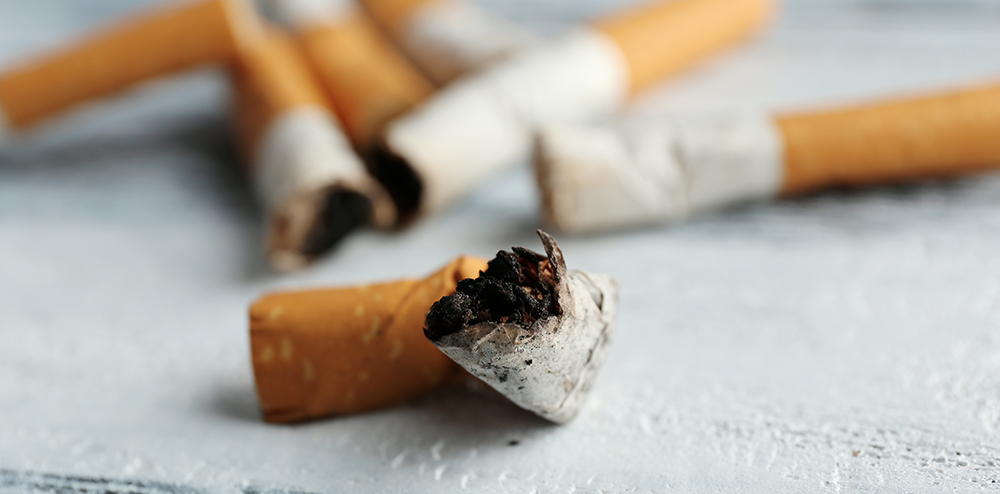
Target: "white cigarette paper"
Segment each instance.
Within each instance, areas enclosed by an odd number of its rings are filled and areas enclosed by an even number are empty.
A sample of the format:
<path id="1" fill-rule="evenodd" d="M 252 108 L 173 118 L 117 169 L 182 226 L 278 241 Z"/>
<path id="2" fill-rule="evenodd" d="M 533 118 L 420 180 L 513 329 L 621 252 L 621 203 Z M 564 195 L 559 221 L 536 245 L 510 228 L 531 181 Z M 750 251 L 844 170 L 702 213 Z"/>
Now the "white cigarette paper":
<path id="1" fill-rule="evenodd" d="M 454 0 L 438 0 L 419 7 L 403 28 L 398 41 L 401 47 L 428 76 L 439 84 L 445 83 L 461 75 L 488 65 L 532 45 L 537 42 L 536 37 L 510 23 L 491 15 L 470 1 Z"/>
<path id="2" fill-rule="evenodd" d="M 429 312 L 425 334 L 447 356 L 519 406 L 555 423 L 566 423 L 576 416 L 585 402 L 610 348 L 617 312 L 618 282 L 611 276 L 580 271 L 568 271 L 561 251 L 551 236 L 538 230 L 548 257 L 515 247 L 514 254 L 502 252 L 476 280 L 462 280 L 456 294 L 442 299 Z M 526 296 L 527 305 L 519 305 L 511 301 Z M 479 321 L 485 311 L 488 320 Z"/>
<path id="3" fill-rule="evenodd" d="M 367 197 L 384 197 L 384 191 L 367 173 L 366 169 L 337 125 L 332 114 L 323 107 L 304 106 L 287 112 L 271 123 L 263 136 L 254 161 L 255 167 L 252 175 L 255 189 L 269 217 L 268 245 L 272 264 L 279 270 L 286 271 L 301 268 L 310 261 L 313 254 L 301 251 L 307 237 L 317 222 L 323 221 L 324 201 L 331 200 L 330 194 L 338 190 L 355 193 Z M 387 199 L 371 200 L 373 224 L 390 225 L 395 217 Z"/>
<path id="4" fill-rule="evenodd" d="M 540 127 L 561 123 L 578 123 L 608 116 L 622 104 L 628 95 L 654 84 L 749 36 L 769 18 L 772 8 L 770 0 L 656 0 L 599 20 L 553 42 L 529 48 L 445 88 L 417 110 L 389 125 L 384 138 L 384 148 L 375 163 L 375 172 L 397 200 L 404 220 L 441 210 L 501 170 L 529 158 L 534 132 Z"/>
<path id="5" fill-rule="evenodd" d="M 385 226 L 395 223 L 395 209 L 390 197 L 369 173 L 337 123 L 322 89 L 315 81 L 306 60 L 288 36 L 273 28 L 268 33 L 267 41 L 248 51 L 234 72 L 236 128 L 250 164 L 248 171 L 268 218 L 267 249 L 272 264 L 276 269 L 285 271 L 302 267 L 327 251 L 349 232 L 368 223 Z"/>
<path id="6" fill-rule="evenodd" d="M 415 211 L 404 211 L 414 216 L 441 210 L 496 173 L 530 154 L 533 131 L 537 126 L 551 123 L 584 121 L 610 115 L 625 100 L 628 90 L 628 69 L 619 49 L 608 39 L 595 31 L 583 29 L 556 42 L 520 53 L 485 71 L 456 82 L 425 105 L 390 125 L 385 136 L 387 152 L 402 158 L 419 179 L 421 187 Z"/>
<path id="7" fill-rule="evenodd" d="M 279 23 L 294 29 L 306 29 L 316 26 L 335 23 L 359 13 L 360 10 L 355 2 L 347 0 L 267 0 L 266 4 L 269 11 Z"/>
<path id="8" fill-rule="evenodd" d="M 722 119 L 682 122 L 660 122 L 637 130 L 611 127 L 553 126 L 540 132 L 535 165 L 546 221 L 562 231 L 575 233 L 590 232 L 650 223 L 670 223 L 684 220 L 691 215 L 722 208 L 748 201 L 776 197 L 780 192 L 783 178 L 782 139 L 772 120 L 764 115 L 748 115 Z"/>

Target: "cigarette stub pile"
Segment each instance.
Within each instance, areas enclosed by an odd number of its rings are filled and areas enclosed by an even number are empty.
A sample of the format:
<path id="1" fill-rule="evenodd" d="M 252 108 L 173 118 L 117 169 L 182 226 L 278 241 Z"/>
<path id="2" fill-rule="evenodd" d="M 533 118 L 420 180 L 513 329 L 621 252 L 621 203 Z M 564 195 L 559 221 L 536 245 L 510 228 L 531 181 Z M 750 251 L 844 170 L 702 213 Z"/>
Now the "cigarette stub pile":
<path id="1" fill-rule="evenodd" d="M 470 0 L 275 0 L 265 0 L 280 28 L 263 19 L 249 0 L 187 0 L 137 16 L 60 49 L 0 71 L 0 139 L 11 139 L 83 102 L 107 96 L 149 80 L 209 64 L 224 66 L 233 86 L 234 123 L 246 171 L 266 218 L 265 252 L 277 271 L 297 270 L 317 260 L 355 230 L 367 227 L 392 229 L 446 209 L 502 169 L 533 158 L 546 221 L 564 232 L 599 231 L 640 224 L 678 222 L 692 215 L 748 201 L 800 194 L 832 186 L 855 186 L 960 175 L 1000 166 L 1000 86 L 987 86 L 822 111 L 740 115 L 678 120 L 666 116 L 637 128 L 592 123 L 616 114 L 630 97 L 755 34 L 773 17 L 773 0 L 650 0 L 576 27 L 553 39 L 542 39 L 483 10 Z M 464 369 L 520 406 L 556 423 L 565 423 L 578 414 L 606 356 L 615 327 L 618 284 L 612 276 L 568 269 L 554 238 L 540 231 L 545 254 L 518 247 L 490 261 L 462 256 L 426 278 L 341 288 L 275 293 L 260 298 L 250 309 L 250 335 L 258 395 L 266 421 L 289 422 L 360 412 L 401 403 L 430 391 Z"/>
<path id="2" fill-rule="evenodd" d="M 754 33 L 770 16 L 773 7 L 769 0 L 659 0 L 581 27 L 557 39 L 531 46 L 446 87 L 419 108 L 389 124 L 384 137 L 385 145 L 373 166 L 394 197 L 407 198 L 397 204 L 401 218 L 405 220 L 445 208 L 502 169 L 530 156 L 534 133 L 539 126 L 562 122 L 580 122 L 613 114 L 633 92 L 637 92 Z M 412 180 L 389 183 L 385 176 L 412 175 Z"/>
<path id="3" fill-rule="evenodd" d="M 267 26 L 249 0 L 195 0 L 147 13 L 70 46 L 0 73 L 0 128 L 9 133 L 23 130 L 80 102 L 107 95 L 149 79 L 212 63 L 229 67 L 233 75 L 236 126 L 248 173 L 261 201 L 268 226 L 264 246 L 273 267 L 282 271 L 306 267 L 354 230 L 367 226 L 386 229 L 444 209 L 501 169 L 528 156 L 537 126 L 557 122 L 577 122 L 614 113 L 627 97 L 752 34 L 770 16 L 771 0 L 657 0 L 579 27 L 558 38 L 544 41 L 464 0 L 364 0 L 363 9 L 349 0 L 269 0 L 268 6 L 292 34 Z M 434 84 L 451 83 L 435 95 Z"/>

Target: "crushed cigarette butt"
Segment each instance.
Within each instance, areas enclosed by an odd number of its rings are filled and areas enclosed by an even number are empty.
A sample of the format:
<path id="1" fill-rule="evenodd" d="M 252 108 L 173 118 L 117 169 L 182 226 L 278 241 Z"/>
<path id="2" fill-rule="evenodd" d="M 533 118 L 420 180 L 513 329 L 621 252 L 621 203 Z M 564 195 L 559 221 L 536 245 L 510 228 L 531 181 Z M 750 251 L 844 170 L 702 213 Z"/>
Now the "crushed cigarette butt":
<path id="1" fill-rule="evenodd" d="M 460 281 L 455 294 L 441 299 L 428 312 L 424 335 L 455 362 L 518 405 L 556 423 L 566 423 L 578 414 L 606 357 L 614 331 L 617 312 L 618 282 L 611 276 L 580 271 L 568 271 L 561 251 L 552 237 L 539 230 L 547 256 L 516 247 L 513 252 L 500 251 L 478 278 Z"/>

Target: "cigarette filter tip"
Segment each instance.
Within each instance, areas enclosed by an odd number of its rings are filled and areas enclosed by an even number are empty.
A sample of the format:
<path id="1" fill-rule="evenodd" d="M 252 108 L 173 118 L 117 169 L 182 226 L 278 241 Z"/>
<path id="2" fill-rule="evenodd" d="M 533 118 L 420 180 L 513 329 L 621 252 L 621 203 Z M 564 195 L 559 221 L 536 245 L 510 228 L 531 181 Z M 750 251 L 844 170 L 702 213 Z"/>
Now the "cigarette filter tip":
<path id="1" fill-rule="evenodd" d="M 3 147 L 11 138 L 11 134 L 12 130 L 9 124 L 5 115 L 4 110 L 2 105 L 0 105 L 0 147 Z"/>
<path id="2" fill-rule="evenodd" d="M 478 278 L 459 283 L 456 293 L 435 303 L 427 315 L 425 334 L 447 356 L 518 405 L 556 423 L 566 423 L 577 415 L 590 391 L 609 350 L 617 313 L 618 282 L 611 276 L 580 271 L 568 271 L 561 251 L 552 236 L 538 230 L 547 255 L 542 255 L 516 246 L 512 252 L 500 251 Z"/>
<path id="3" fill-rule="evenodd" d="M 776 121 L 785 142 L 785 179 L 782 194 L 799 194 L 834 186 L 860 186 L 959 176 L 996 168 L 1000 163 L 1000 84 L 995 83 L 934 93 L 895 98 L 821 111 L 799 112 L 777 116 Z"/>
<path id="4" fill-rule="evenodd" d="M 263 32 L 255 10 L 249 0 L 202 0 L 186 2 L 131 19 L 47 55 L 31 59 L 0 74 L 0 102 L 5 108 L 8 124 L 14 128 L 23 129 L 79 103 L 95 98 L 105 96 L 143 81 L 209 63 L 229 63 L 238 59 L 244 49 L 260 41 Z"/>
<path id="5" fill-rule="evenodd" d="M 595 27 L 614 41 L 620 49 L 628 64 L 632 91 L 636 92 L 690 67 L 725 48 L 745 39 L 765 25 L 773 16 L 776 2 L 772 0 L 653 0 L 596 21 Z"/>
<path id="6" fill-rule="evenodd" d="M 460 280 L 475 276 L 487 266 L 485 260 L 463 255 L 423 280 L 409 279 L 377 284 L 331 289 L 276 293 L 263 296 L 249 310 L 251 350 L 258 397 L 265 420 L 272 422 L 293 422 L 329 416 L 362 412 L 398 404 L 412 399 L 442 384 L 458 368 L 426 339 L 421 331 L 427 311 L 434 302 L 452 293 Z"/>

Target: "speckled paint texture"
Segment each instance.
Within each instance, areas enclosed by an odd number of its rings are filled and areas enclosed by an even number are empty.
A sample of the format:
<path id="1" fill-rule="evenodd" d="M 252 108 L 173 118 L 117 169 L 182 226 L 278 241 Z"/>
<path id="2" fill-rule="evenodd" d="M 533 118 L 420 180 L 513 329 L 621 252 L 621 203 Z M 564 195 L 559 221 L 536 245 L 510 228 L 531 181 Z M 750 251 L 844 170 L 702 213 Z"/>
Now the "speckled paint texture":
<path id="1" fill-rule="evenodd" d="M 498 249 L 537 244 L 538 204 L 528 170 L 504 176 L 457 209 L 398 234 L 365 233 L 352 237 L 314 269 L 282 278 L 269 273 L 260 248 L 262 221 L 236 163 L 227 126 L 227 89 L 219 71 L 209 71 L 148 85 L 106 104 L 85 107 L 0 152 L 0 493 L 25 493 L 39 490 L 192 493 L 478 492 L 493 493 L 702 492 L 983 492 L 1000 483 L 1000 176 L 821 195 L 742 208 L 676 226 L 602 236 L 556 237 L 572 266 L 616 275 L 622 287 L 615 343 L 582 413 L 566 427 L 549 424 L 481 387 L 447 388 L 400 408 L 294 426 L 265 425 L 259 418 L 251 378 L 246 309 L 259 294 L 274 289 L 365 282 L 424 275 L 461 252 L 490 258 Z M 632 118 L 669 111 L 778 110 L 930 89 L 1000 76 L 1000 6 L 993 1 L 789 0 L 774 31 L 641 98 Z M 134 1 L 0 1 L 0 66 L 133 10 Z M 609 1 L 515 0 L 483 4 L 549 34 L 573 19 L 609 9 Z"/>

